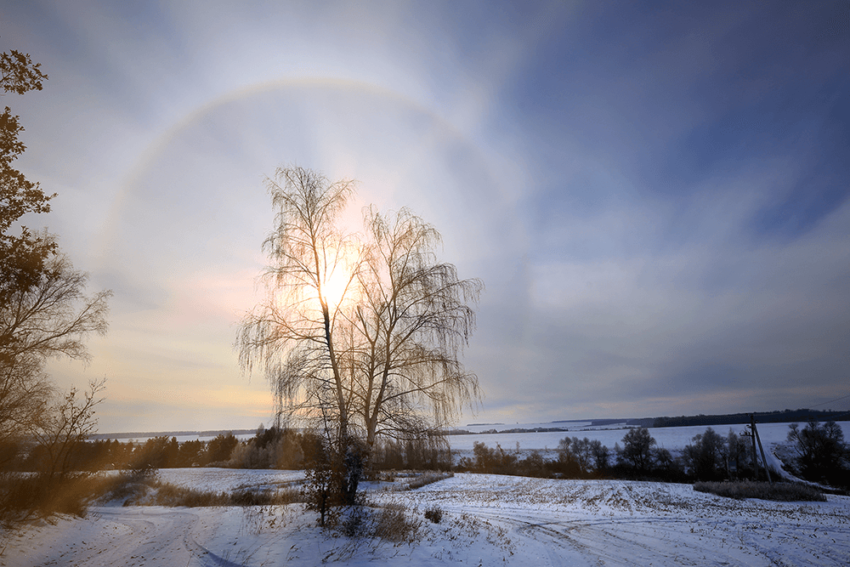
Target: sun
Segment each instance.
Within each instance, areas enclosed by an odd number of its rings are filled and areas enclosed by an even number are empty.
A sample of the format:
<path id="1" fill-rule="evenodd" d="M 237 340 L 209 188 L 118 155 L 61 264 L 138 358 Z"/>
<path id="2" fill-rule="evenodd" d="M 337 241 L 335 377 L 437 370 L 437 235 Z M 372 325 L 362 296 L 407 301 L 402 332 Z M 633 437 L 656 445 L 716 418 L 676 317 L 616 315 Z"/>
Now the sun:
<path id="1" fill-rule="evenodd" d="M 326 304 L 330 307 L 337 307 L 343 300 L 350 283 L 351 276 L 351 272 L 341 266 L 337 266 L 328 276 L 322 286 L 322 296 Z"/>

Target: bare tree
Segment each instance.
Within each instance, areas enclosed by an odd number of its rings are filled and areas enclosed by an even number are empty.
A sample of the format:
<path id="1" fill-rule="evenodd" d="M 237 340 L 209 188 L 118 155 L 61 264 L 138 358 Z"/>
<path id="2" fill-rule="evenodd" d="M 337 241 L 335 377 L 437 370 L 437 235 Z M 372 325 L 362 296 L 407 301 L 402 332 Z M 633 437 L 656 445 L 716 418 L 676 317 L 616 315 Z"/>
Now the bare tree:
<path id="1" fill-rule="evenodd" d="M 373 447 L 378 435 L 399 438 L 439 435 L 462 404 L 476 401 L 479 396 L 477 377 L 465 370 L 458 357 L 474 329 L 475 316 L 468 304 L 477 300 L 484 285 L 478 279 L 460 280 L 454 265 L 437 262 L 435 250 L 441 241 L 440 232 L 405 208 L 391 218 L 371 209 L 365 214 L 369 240 L 359 278 L 362 294 L 356 309 L 357 331 L 362 338 L 359 357 L 360 374 L 354 394 L 356 399 L 355 407 L 365 428 L 367 446 Z"/>
<path id="2" fill-rule="evenodd" d="M 276 213 L 274 230 L 265 241 L 263 246 L 271 262 L 263 275 L 268 297 L 243 320 L 237 339 L 241 365 L 250 373 L 256 364 L 261 365 L 274 391 L 279 419 L 316 420 L 333 413 L 341 438 L 348 434 L 351 387 L 344 380 L 341 361 L 347 349 L 338 347 L 343 342 L 341 306 L 356 273 L 356 266 L 346 265 L 356 261 L 355 243 L 343 235 L 337 224 L 337 216 L 345 206 L 353 190 L 353 183 L 346 180 L 334 183 L 311 171 L 298 167 L 278 170 L 274 178 L 266 181 Z"/>
<path id="3" fill-rule="evenodd" d="M 652 454 L 651 450 L 652 446 L 656 445 L 656 440 L 650 434 L 647 428 L 643 427 L 630 429 L 623 438 L 624 446 L 621 457 L 636 469 L 643 471 L 648 470 L 652 464 Z"/>
<path id="4" fill-rule="evenodd" d="M 43 272 L 33 286 L 15 290 L 0 310 L 0 441 L 6 441 L 31 431 L 46 415 L 53 389 L 44 369 L 47 359 L 58 355 L 86 361 L 89 355 L 84 343 L 85 337 L 92 333 L 105 334 L 107 327 L 107 300 L 111 295 L 111 291 L 103 291 L 90 296 L 83 294 L 88 275 L 73 269 L 70 262 L 63 256 L 54 256 L 46 264 Z"/>
<path id="5" fill-rule="evenodd" d="M 435 249 L 441 242 L 439 232 L 406 209 L 389 218 L 370 208 L 365 214 L 366 236 L 359 239 L 343 234 L 337 218 L 353 192 L 353 183 L 346 180 L 334 183 L 311 171 L 297 168 L 279 169 L 268 185 L 276 212 L 276 227 L 263 246 L 272 261 L 265 274 L 267 298 L 243 319 L 236 342 L 243 368 L 249 372 L 260 365 L 274 390 L 279 418 L 314 419 L 333 428 L 343 447 L 359 447 L 364 440 L 368 454 L 379 435 L 405 439 L 438 433 L 464 403 L 475 403 L 480 396 L 476 375 L 466 372 L 458 357 L 473 331 L 475 319 L 469 304 L 476 301 L 484 285 L 478 280 L 460 280 L 454 265 L 437 262 Z"/>
<path id="6" fill-rule="evenodd" d="M 59 401 L 45 412 L 39 422 L 32 424 L 30 432 L 36 440 L 46 451 L 48 460 L 42 472 L 49 477 L 66 474 L 70 471 L 68 466 L 73 446 L 86 440 L 96 427 L 95 407 L 104 400 L 98 396 L 106 386 L 104 380 L 90 382 L 88 390 L 82 393 L 82 397 L 78 397 L 77 389 L 73 388 Z"/>

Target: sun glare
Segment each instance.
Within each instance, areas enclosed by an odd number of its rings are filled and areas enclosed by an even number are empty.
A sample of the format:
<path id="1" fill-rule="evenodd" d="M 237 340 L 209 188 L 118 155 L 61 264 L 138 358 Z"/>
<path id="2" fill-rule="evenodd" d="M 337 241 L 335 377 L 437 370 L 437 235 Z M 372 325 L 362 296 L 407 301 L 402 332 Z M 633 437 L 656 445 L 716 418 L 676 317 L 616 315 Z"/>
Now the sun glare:
<path id="1" fill-rule="evenodd" d="M 351 275 L 349 271 L 341 267 L 337 267 L 326 280 L 322 287 L 322 295 L 328 306 L 335 307 L 339 305 L 346 293 L 346 287 L 348 286 Z"/>

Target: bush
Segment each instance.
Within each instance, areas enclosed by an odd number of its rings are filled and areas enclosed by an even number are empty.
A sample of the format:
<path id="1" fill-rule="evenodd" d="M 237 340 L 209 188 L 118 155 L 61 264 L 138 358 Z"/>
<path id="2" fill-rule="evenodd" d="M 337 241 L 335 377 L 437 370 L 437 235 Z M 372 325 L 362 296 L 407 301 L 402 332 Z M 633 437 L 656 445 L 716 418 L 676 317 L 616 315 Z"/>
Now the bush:
<path id="1" fill-rule="evenodd" d="M 104 477 L 103 482 L 98 492 L 95 497 L 103 501 L 107 501 L 122 500 L 124 505 L 128 505 L 144 495 L 153 484 L 157 482 L 157 478 L 156 471 L 152 469 L 140 469 L 140 470 L 122 473 L 116 476 Z"/>
<path id="2" fill-rule="evenodd" d="M 191 507 L 200 507 L 223 506 L 229 505 L 232 501 L 230 496 L 225 493 L 213 492 L 206 492 L 190 488 L 180 487 L 167 483 L 157 483 L 156 490 L 148 498 L 138 501 L 138 504 L 145 505 L 167 506 L 174 507 L 180 506 Z"/>
<path id="3" fill-rule="evenodd" d="M 57 475 L 39 474 L 30 475 L 4 474 L 0 479 L 0 525 L 10 527 L 22 522 L 37 518 L 45 518 L 58 514 L 69 514 L 81 517 L 85 517 L 89 502 L 97 492 L 102 480 L 90 474 L 81 473 Z"/>
<path id="4" fill-rule="evenodd" d="M 434 506 L 426 510 L 424 514 L 425 518 L 432 522 L 436 524 L 440 523 L 442 519 L 443 511 L 438 507 Z"/>
<path id="5" fill-rule="evenodd" d="M 381 508 L 379 513 L 374 516 L 369 535 L 376 538 L 396 543 L 413 543 L 419 540 L 419 530 L 421 527 L 421 523 L 417 521 L 409 519 L 402 504 L 390 503 Z"/>
<path id="6" fill-rule="evenodd" d="M 761 482 L 742 481 L 738 482 L 699 482 L 694 484 L 694 491 L 709 493 L 724 497 L 736 499 L 755 498 L 764 500 L 785 501 L 826 501 L 826 497 L 819 491 L 811 486 L 795 483 L 769 483 Z"/>

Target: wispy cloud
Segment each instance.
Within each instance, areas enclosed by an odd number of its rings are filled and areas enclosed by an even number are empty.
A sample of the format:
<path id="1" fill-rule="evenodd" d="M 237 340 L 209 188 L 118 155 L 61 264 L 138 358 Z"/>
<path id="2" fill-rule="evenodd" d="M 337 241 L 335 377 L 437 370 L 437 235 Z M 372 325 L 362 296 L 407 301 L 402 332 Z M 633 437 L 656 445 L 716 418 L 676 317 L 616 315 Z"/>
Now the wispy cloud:
<path id="1" fill-rule="evenodd" d="M 834 22 L 847 18 L 843 4 L 762 6 L 737 3 L 683 6 L 540 3 L 315 3 L 128 5 L 33 2 L 4 8 L 1 48 L 28 51 L 51 75 L 45 91 L 10 100 L 28 130 L 22 168 L 60 195 L 46 220 L 78 267 L 91 271 L 93 286 L 114 288 L 110 335 L 93 343 L 94 360 L 87 369 L 56 362 L 54 373 L 61 385 L 107 374 L 111 393 L 101 429 L 120 429 L 122 409 L 139 403 L 133 427 L 184 418 L 201 428 L 254 427 L 263 380 L 241 377 L 231 345 L 236 321 L 256 300 L 252 284 L 264 261 L 259 248 L 273 218 L 261 181 L 279 165 L 297 164 L 360 181 L 359 201 L 346 218 L 354 225 L 362 205 L 373 203 L 386 210 L 409 206 L 445 235 L 444 258 L 487 285 L 467 361 L 487 393 L 480 421 L 771 409 L 816 403 L 845 393 L 850 333 L 848 199 L 850 180 L 848 38 Z M 171 379 L 167 398 L 152 394 Z M 189 416 L 175 417 L 181 402 L 186 399 Z M 213 393 L 228 391 L 232 409 Z M 244 399 L 227 388 L 247 388 Z"/>

